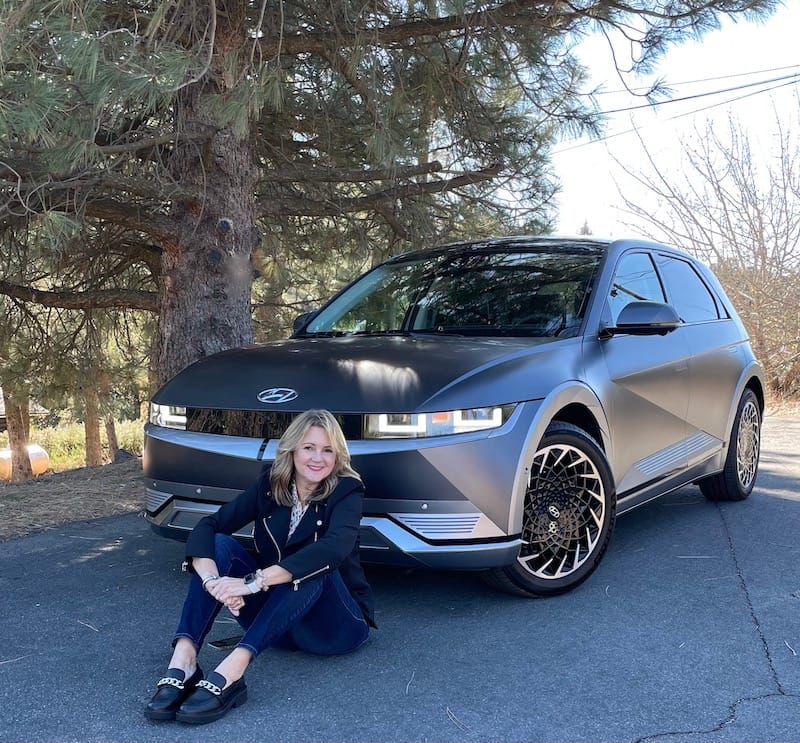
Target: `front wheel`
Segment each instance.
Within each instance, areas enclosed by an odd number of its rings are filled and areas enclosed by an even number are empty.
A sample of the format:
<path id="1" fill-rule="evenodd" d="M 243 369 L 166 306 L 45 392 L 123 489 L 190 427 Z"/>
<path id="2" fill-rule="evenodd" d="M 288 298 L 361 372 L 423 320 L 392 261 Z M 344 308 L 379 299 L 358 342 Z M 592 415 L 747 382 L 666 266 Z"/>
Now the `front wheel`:
<path id="1" fill-rule="evenodd" d="M 751 493 L 755 483 L 760 456 L 761 428 L 761 410 L 756 396 L 752 390 L 746 389 L 740 400 L 731 433 L 728 451 L 722 472 L 699 481 L 698 485 L 706 498 L 713 501 L 738 501 L 746 499 Z"/>
<path id="2" fill-rule="evenodd" d="M 584 581 L 598 567 L 610 540 L 616 517 L 616 499 L 610 468 L 604 453 L 594 439 L 581 429 L 568 423 L 554 422 L 548 427 L 531 463 L 524 504 L 520 552 L 514 564 L 486 572 L 486 580 L 495 587 L 511 593 L 530 596 L 550 596 L 569 591 Z"/>

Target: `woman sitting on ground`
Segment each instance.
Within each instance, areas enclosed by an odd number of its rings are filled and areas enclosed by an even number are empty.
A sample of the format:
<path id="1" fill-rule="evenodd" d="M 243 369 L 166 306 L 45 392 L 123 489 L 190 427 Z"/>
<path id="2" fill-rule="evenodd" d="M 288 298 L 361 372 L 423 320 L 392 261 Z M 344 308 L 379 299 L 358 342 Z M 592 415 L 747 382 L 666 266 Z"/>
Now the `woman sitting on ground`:
<path id="1" fill-rule="evenodd" d="M 317 654 L 338 654 L 353 651 L 365 642 L 374 623 L 371 592 L 358 559 L 358 536 L 364 490 L 359 475 L 352 469 L 344 434 L 331 412 L 311 409 L 295 418 L 281 438 L 274 464 L 266 466 L 255 484 L 197 524 L 186 543 L 187 567 L 193 575 L 175 638 L 169 668 L 144 712 L 149 719 L 201 724 L 215 721 L 247 699 L 244 671 L 257 655 L 269 647 L 291 647 Z M 245 630 L 240 642 L 205 679 L 196 657 L 221 607 L 226 606 Z M 255 556 L 251 555 L 230 535 L 254 521 Z"/>

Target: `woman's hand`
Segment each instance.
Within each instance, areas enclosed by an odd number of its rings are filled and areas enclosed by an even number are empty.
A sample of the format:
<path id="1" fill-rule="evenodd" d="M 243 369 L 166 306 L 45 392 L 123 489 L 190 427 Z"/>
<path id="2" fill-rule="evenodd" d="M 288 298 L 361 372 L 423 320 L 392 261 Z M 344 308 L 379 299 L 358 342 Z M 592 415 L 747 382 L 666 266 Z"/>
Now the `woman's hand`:
<path id="1" fill-rule="evenodd" d="M 230 577 L 222 577 L 207 584 L 206 589 L 215 599 L 226 606 L 234 616 L 238 616 L 240 610 L 244 605 L 245 601 L 243 596 L 250 595 L 250 590 L 246 587 L 242 578 Z"/>

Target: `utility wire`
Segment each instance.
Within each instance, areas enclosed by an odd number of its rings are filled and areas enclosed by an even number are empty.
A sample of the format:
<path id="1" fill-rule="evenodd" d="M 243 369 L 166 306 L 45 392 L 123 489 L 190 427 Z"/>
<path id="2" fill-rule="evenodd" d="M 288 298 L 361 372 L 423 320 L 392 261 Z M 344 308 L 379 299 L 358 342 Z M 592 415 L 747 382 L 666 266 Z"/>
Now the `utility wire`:
<path id="1" fill-rule="evenodd" d="M 664 83 L 669 88 L 709 82 L 714 82 L 723 80 L 762 74 L 769 73 L 782 72 L 788 70 L 797 70 L 800 65 L 795 64 L 786 66 L 743 72 L 685 81 L 671 82 L 665 80 Z M 593 94 L 594 96 L 609 95 L 614 95 L 639 90 L 644 90 L 646 86 L 636 86 L 629 89 L 624 88 L 611 91 L 600 90 Z"/>
<path id="2" fill-rule="evenodd" d="M 665 120 L 670 121 L 689 116 L 742 100 L 747 98 L 776 90 L 796 83 L 800 78 L 800 72 L 790 75 L 741 86 L 737 86 L 723 90 L 712 91 L 682 98 L 629 107 L 600 113 L 606 115 L 639 110 L 643 108 L 654 108 L 665 103 L 676 102 L 701 98 L 741 90 L 759 85 L 771 85 L 769 87 L 753 91 L 702 107 L 670 116 Z M 621 131 L 613 132 L 603 136 L 566 147 L 557 147 L 551 154 L 559 154 L 606 141 L 616 137 L 634 133 L 637 129 L 632 128 Z M 648 126 L 644 124 L 639 130 Z M 770 83 L 779 83 L 774 85 Z"/>
<path id="3" fill-rule="evenodd" d="M 715 95 L 743 90 L 750 88 L 784 81 L 793 82 L 800 80 L 800 72 L 795 72 L 790 75 L 764 80 L 747 83 L 736 86 L 674 98 L 626 107 L 598 112 L 603 116 L 639 110 L 645 108 L 653 108 L 659 106 L 707 97 Z"/>

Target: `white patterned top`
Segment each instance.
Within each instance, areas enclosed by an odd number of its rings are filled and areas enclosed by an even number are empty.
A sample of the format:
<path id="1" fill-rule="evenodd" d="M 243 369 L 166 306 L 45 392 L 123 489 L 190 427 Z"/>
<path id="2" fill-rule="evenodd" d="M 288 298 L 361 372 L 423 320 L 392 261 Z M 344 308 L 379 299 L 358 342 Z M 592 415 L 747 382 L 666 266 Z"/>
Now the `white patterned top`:
<path id="1" fill-rule="evenodd" d="M 299 498 L 295 482 L 292 480 L 291 492 L 293 503 L 290 520 L 289 532 L 287 538 L 291 538 L 292 534 L 296 529 L 300 522 L 308 507 L 308 503 L 302 504 Z"/>

